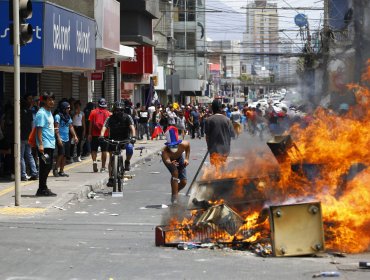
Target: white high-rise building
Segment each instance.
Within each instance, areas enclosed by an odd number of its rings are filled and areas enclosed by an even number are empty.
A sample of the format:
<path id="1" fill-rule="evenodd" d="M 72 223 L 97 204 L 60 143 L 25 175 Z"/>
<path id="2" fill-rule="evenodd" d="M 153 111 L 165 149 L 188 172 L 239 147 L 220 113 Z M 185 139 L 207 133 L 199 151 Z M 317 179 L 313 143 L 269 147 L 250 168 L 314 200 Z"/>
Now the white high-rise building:
<path id="1" fill-rule="evenodd" d="M 264 78 L 278 73 L 279 69 L 279 56 L 277 55 L 279 52 L 279 33 L 278 35 L 279 24 L 277 7 L 277 3 L 270 3 L 266 0 L 256 0 L 251 3 L 247 4 L 246 11 L 246 30 L 243 37 L 243 55 L 241 56 L 242 64 L 242 74 L 253 75 Z"/>

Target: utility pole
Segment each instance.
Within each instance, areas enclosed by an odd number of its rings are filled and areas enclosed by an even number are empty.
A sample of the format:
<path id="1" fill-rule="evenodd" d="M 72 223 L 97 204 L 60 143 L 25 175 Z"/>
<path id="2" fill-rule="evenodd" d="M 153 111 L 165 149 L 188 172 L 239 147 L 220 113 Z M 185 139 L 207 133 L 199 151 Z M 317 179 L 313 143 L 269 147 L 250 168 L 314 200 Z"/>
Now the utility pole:
<path id="1" fill-rule="evenodd" d="M 13 45 L 14 67 L 14 136 L 15 138 L 14 147 L 15 181 L 15 206 L 20 206 L 20 183 L 21 179 L 20 160 L 20 147 L 21 143 L 20 138 L 20 44 L 19 11 L 19 0 L 13 0 Z"/>
<path id="2" fill-rule="evenodd" d="M 9 20 L 13 22 L 10 25 L 10 29 L 12 33 L 10 37 L 10 44 L 13 44 L 14 77 L 14 158 L 15 192 L 15 206 L 20 206 L 20 200 L 21 196 L 20 193 L 21 171 L 20 154 L 21 149 L 20 128 L 20 51 L 20 47 L 28 43 L 32 42 L 33 32 L 32 25 L 26 22 L 26 19 L 32 18 L 32 2 L 29 0 L 9 0 Z"/>

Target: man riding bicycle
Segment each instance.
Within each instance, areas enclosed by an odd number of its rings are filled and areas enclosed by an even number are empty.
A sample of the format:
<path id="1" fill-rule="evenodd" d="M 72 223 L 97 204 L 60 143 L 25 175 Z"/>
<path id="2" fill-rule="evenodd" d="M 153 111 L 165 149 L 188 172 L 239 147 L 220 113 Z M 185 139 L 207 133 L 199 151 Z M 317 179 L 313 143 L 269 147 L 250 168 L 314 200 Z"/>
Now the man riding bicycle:
<path id="1" fill-rule="evenodd" d="M 126 153 L 125 168 L 126 172 L 130 170 L 130 160 L 133 154 L 133 145 L 136 141 L 135 131 L 134 124 L 132 117 L 124 112 L 125 108 L 124 104 L 118 101 L 114 105 L 112 109 L 113 114 L 108 118 L 106 120 L 100 134 L 100 139 L 103 140 L 104 138 L 104 134 L 108 128 L 109 130 L 109 134 L 108 138 L 111 140 L 120 141 L 130 140 L 131 143 L 125 144 Z M 115 151 L 115 145 L 110 144 L 108 149 L 109 153 L 109 180 L 106 186 L 113 186 L 113 182 L 112 161 L 112 152 Z"/>

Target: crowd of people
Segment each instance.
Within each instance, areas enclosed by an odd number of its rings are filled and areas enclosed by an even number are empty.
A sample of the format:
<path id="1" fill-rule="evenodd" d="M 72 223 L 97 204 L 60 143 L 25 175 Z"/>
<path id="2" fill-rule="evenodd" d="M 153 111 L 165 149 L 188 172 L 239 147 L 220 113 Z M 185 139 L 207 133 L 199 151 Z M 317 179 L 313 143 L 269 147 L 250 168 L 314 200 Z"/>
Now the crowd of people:
<path id="1" fill-rule="evenodd" d="M 36 98 L 31 95 L 26 95 L 21 102 L 21 181 L 39 180 L 38 195 L 56 195 L 47 188 L 47 177 L 51 169 L 54 177 L 69 177 L 64 169 L 65 165 L 74 161 L 79 162 L 91 155 L 93 163 L 93 172 L 98 172 L 97 152 L 101 150 L 101 163 L 100 172 L 110 171 L 107 167 L 108 154 L 111 150 L 106 142 L 100 141 L 102 137 L 114 137 L 114 133 L 109 136 L 109 129 L 118 125 L 123 125 L 124 137 L 130 135 L 140 140 L 157 140 L 166 138 L 165 132 L 170 128 L 175 128 L 177 137 L 182 140 L 186 138 L 199 139 L 205 137 L 212 162 L 224 162 L 230 150 L 230 137 L 238 137 L 243 130 L 253 134 L 261 134 L 265 128 L 269 128 L 272 133 L 280 133 L 286 129 L 288 116 L 285 111 L 277 113 L 271 105 L 263 112 L 259 106 L 253 108 L 247 105 L 241 106 L 234 106 L 223 104 L 217 99 L 210 105 L 168 103 L 167 105 L 155 104 L 144 106 L 139 103 L 133 105 L 130 100 L 124 100 L 115 104 L 112 109 L 103 97 L 96 103 L 88 102 L 83 110 L 80 100 L 68 99 L 62 99 L 56 104 L 52 93 L 46 92 L 41 96 Z M 13 149 L 14 137 L 14 108 L 9 102 L 5 107 L 1 117 L 0 136 L 0 176 L 14 179 L 14 153 Z M 130 162 L 133 152 L 133 145 L 126 145 L 126 154 L 125 169 L 130 171 Z M 35 131 L 35 147 L 29 142 L 33 127 Z M 174 178 L 182 180 L 180 171 L 180 175 L 176 173 Z M 176 189 L 182 189 L 182 183 Z M 173 170 L 167 163 L 168 170 Z M 123 129 L 112 129 L 117 132 Z M 168 154 L 171 159 L 170 148 Z"/>

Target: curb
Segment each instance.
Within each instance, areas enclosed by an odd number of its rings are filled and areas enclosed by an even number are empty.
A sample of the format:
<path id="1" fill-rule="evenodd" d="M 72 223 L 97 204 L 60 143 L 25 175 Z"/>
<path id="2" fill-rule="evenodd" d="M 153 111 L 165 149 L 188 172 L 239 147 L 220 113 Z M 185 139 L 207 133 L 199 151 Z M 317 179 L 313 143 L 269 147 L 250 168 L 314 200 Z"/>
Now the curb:
<path id="1" fill-rule="evenodd" d="M 68 203 L 72 201 L 80 200 L 89 199 L 88 194 L 91 192 L 95 192 L 101 190 L 105 188 L 108 181 L 108 177 L 105 178 L 97 181 L 88 185 L 81 186 L 79 189 L 80 190 L 75 193 L 68 193 L 64 194 L 51 205 L 47 207 L 47 209 L 54 208 L 57 204 L 60 208 L 64 206 Z M 148 158 L 150 158 L 154 155 L 158 154 L 159 152 L 162 148 L 159 148 L 154 150 L 146 155 L 132 161 L 131 164 L 140 164 L 144 163 L 148 161 Z"/>

